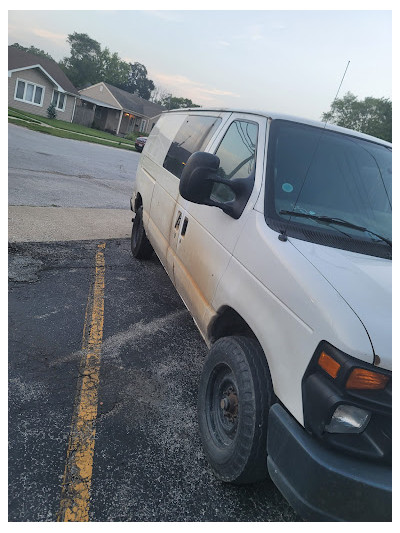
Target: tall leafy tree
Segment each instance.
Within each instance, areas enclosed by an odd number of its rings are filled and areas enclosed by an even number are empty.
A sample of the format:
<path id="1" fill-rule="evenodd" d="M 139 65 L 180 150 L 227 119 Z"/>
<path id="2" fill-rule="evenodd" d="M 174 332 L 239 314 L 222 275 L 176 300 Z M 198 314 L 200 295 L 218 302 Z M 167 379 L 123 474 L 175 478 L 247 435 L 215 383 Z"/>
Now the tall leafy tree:
<path id="1" fill-rule="evenodd" d="M 25 47 L 19 44 L 20 43 L 15 43 L 11 45 L 11 46 L 23 51 L 27 52 L 43 57 L 47 59 L 53 60 L 52 56 L 43 50 L 40 49 L 32 45 L 29 47 Z"/>
<path id="2" fill-rule="evenodd" d="M 155 87 L 154 82 L 147 77 L 147 70 L 145 66 L 138 62 L 130 63 L 130 70 L 127 82 L 123 84 L 119 85 L 119 87 L 129 92 L 134 93 L 143 98 L 149 100 L 152 92 Z"/>
<path id="3" fill-rule="evenodd" d="M 367 97 L 363 100 L 359 100 L 353 93 L 347 92 L 343 98 L 335 100 L 331 105 L 330 111 L 323 113 L 322 120 L 371 135 L 392 142 L 392 101 L 386 98 L 381 98 Z"/>
<path id="4" fill-rule="evenodd" d="M 107 46 L 102 50 L 99 42 L 93 39 L 88 34 L 75 32 L 68 35 L 67 41 L 70 45 L 70 56 L 64 58 L 59 64 L 76 87 L 81 88 L 103 81 L 109 83 L 129 92 L 134 93 L 148 101 L 155 88 L 154 82 L 148 78 L 147 68 L 139 62 L 129 63 L 122 60 L 117 53 L 112 53 Z M 199 107 L 188 99 L 174 97 L 162 90 L 153 92 L 152 101 L 157 101 L 169 109 L 174 109 L 182 107 Z M 157 92 L 157 98 L 153 97 Z"/>
<path id="5" fill-rule="evenodd" d="M 99 64 L 98 73 L 99 80 L 106 82 L 119 87 L 127 82 L 130 72 L 130 64 L 120 59 L 117 53 L 111 53 L 107 46 L 101 53 L 99 57 Z"/>
<path id="6" fill-rule="evenodd" d="M 100 81 L 99 76 L 101 49 L 100 43 L 89 37 L 87 34 L 74 32 L 73 34 L 69 34 L 67 40 L 71 47 L 71 53 L 70 57 L 65 57 L 60 63 L 60 65 L 66 73 L 69 78 L 77 88 Z"/>

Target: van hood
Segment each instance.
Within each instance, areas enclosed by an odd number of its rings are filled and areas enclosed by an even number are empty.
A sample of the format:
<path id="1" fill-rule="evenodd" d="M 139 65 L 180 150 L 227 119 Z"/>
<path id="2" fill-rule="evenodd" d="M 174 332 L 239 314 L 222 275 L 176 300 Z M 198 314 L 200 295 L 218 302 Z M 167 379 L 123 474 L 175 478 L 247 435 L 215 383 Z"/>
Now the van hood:
<path id="1" fill-rule="evenodd" d="M 369 335 L 374 352 L 380 359 L 379 367 L 392 370 L 392 260 L 378 258 L 298 240 L 299 239 L 290 239 L 290 241 L 302 255 L 306 257 L 310 262 L 338 292 L 361 320 Z"/>

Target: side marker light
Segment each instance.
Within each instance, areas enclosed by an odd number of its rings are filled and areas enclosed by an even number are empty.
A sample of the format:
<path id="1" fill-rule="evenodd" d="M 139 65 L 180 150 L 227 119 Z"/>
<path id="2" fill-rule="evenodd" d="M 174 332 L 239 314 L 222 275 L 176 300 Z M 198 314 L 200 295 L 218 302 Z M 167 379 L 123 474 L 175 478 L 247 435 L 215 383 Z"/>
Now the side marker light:
<path id="1" fill-rule="evenodd" d="M 319 366 L 333 378 L 335 379 L 336 378 L 340 368 L 340 364 L 331 357 L 326 352 L 322 351 L 318 361 Z"/>

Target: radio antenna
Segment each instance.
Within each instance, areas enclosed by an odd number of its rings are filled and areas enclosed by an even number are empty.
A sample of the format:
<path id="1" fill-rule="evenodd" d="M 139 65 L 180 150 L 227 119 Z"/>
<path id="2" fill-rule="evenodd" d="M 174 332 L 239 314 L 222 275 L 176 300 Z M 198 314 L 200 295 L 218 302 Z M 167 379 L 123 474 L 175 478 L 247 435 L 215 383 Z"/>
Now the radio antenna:
<path id="1" fill-rule="evenodd" d="M 337 91 L 336 95 L 332 102 L 331 107 L 333 107 L 333 105 L 336 101 L 339 93 L 342 86 L 343 81 L 345 76 L 346 76 L 347 69 L 349 68 L 350 62 L 349 60 L 347 63 L 347 65 L 343 75 L 342 80 L 340 83 L 339 88 Z M 328 118 L 325 123 L 325 129 L 328 122 Z"/>
<path id="2" fill-rule="evenodd" d="M 327 118 L 323 129 L 319 137 L 306 172 L 301 186 L 298 193 L 292 210 L 294 211 L 305 183 L 307 177 L 316 153 L 318 149 L 321 138 L 326 128 L 328 122 L 328 118 Z M 331 105 L 331 109 L 332 108 L 337 99 L 346 74 L 350 63 L 350 59 L 347 64 L 335 97 Z M 288 225 L 293 215 L 290 215 L 285 228 L 280 234 L 278 238 L 283 242 L 287 241 L 287 236 L 286 234 Z"/>

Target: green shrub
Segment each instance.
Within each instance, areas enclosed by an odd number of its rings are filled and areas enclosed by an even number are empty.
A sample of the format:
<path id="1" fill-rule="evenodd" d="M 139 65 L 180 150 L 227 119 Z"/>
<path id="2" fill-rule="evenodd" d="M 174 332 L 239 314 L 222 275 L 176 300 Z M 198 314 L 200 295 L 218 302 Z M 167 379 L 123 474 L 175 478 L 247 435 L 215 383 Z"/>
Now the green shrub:
<path id="1" fill-rule="evenodd" d="M 53 103 L 51 103 L 47 109 L 47 117 L 51 119 L 56 119 L 57 117 L 57 115 L 55 107 Z"/>

